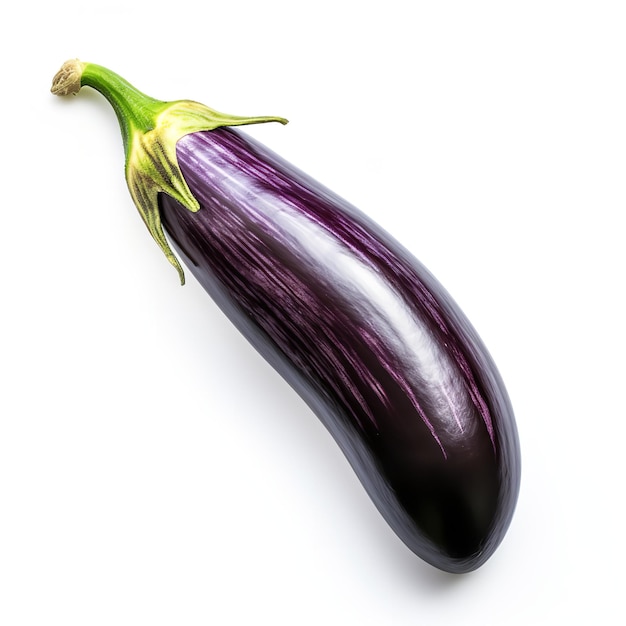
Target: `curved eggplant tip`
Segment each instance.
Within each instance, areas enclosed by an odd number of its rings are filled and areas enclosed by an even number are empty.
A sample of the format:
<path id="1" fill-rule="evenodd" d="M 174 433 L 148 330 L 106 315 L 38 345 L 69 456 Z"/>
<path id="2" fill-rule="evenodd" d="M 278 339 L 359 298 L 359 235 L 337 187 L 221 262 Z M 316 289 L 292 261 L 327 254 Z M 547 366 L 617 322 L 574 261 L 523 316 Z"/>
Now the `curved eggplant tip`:
<path id="1" fill-rule="evenodd" d="M 62 96 L 71 95 L 76 95 L 79 91 L 81 87 L 81 80 L 83 71 L 85 64 L 76 59 L 72 59 L 65 62 L 54 77 L 52 82 L 51 91 L 54 95 Z"/>

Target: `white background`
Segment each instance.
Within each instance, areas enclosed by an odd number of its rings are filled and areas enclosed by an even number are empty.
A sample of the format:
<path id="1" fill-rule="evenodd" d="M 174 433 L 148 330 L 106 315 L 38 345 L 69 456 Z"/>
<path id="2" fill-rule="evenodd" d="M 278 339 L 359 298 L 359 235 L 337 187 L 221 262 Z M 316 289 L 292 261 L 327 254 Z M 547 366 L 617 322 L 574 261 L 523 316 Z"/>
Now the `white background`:
<path id="1" fill-rule="evenodd" d="M 19 2 L 2 21 L 2 150 L 0 364 L 0 625 L 238 625 L 547 625 L 567 623 L 623 624 L 625 384 L 624 214 L 626 207 L 626 5 L 618 1 L 326 1 L 301 4 L 279 0 L 224 2 Z M 329 435 L 285 383 L 245 343 L 191 277 L 184 288 L 145 230 L 124 184 L 122 143 L 113 110 L 94 92 L 63 100 L 49 94 L 50 79 L 64 60 L 74 57 L 109 66 L 149 94 L 164 99 L 191 98 L 232 114 L 283 114 L 291 124 L 251 128 L 247 131 L 357 205 L 391 231 L 433 271 L 471 318 L 499 365 L 516 409 L 523 454 L 523 482 L 517 512 L 504 543 L 488 563 L 470 576 L 450 576 L 425 565 L 405 548 L 379 517 Z"/>

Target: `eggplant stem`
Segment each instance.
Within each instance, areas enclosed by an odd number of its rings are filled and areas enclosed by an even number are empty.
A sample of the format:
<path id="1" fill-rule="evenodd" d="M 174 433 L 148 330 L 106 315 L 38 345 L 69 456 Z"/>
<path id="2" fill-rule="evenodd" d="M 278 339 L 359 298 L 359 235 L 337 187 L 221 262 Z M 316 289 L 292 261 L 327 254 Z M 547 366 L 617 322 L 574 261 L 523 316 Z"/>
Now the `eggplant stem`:
<path id="1" fill-rule="evenodd" d="M 285 118 L 269 116 L 247 117 L 224 114 L 191 100 L 181 100 L 169 102 L 154 99 L 142 93 L 120 76 L 104 67 L 75 59 L 65 62 L 54 78 L 51 89 L 52 93 L 59 96 L 76 95 L 82 86 L 88 86 L 100 92 L 112 106 L 118 118 L 124 144 L 126 180 L 133 200 L 148 230 L 169 261 L 178 271 L 182 284 L 184 284 L 184 271 L 168 243 L 162 228 L 158 200 L 159 193 L 166 193 L 192 212 L 198 211 L 201 207 L 189 188 L 179 167 L 176 152 L 176 144 L 182 136 L 201 131 L 208 131 L 225 126 L 236 126 L 271 122 L 288 123 Z"/>

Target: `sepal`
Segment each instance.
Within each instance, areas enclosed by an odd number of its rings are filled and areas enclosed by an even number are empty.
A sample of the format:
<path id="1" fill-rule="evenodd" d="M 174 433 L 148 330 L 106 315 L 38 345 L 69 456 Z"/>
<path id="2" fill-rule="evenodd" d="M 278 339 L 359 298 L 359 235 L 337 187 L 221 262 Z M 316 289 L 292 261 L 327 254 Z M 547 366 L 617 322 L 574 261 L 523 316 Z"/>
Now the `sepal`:
<path id="1" fill-rule="evenodd" d="M 197 102 L 184 100 L 168 103 L 155 118 L 155 127 L 148 131 L 132 128 L 126 166 L 126 179 L 132 197 L 150 233 L 172 265 L 177 269 L 182 284 L 184 284 L 184 272 L 178 260 L 171 249 L 162 229 L 158 203 L 158 193 L 166 193 L 190 211 L 195 212 L 200 209 L 200 205 L 189 188 L 179 167 L 176 152 L 176 144 L 181 137 L 194 132 L 209 131 L 222 126 L 231 126 L 253 124 L 274 121 L 286 124 L 285 118 L 271 117 L 245 117 L 223 114 Z"/>

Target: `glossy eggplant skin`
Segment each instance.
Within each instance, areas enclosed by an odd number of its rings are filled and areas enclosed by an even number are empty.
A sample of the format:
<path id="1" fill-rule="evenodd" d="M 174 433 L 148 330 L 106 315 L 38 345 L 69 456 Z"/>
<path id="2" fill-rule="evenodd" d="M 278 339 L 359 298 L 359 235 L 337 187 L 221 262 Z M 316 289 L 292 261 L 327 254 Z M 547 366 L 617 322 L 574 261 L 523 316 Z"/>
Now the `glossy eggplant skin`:
<path id="1" fill-rule="evenodd" d="M 512 407 L 498 371 L 472 326 L 441 285 L 408 251 L 361 212 L 245 134 L 229 127 L 191 134 L 179 139 L 176 149 L 179 166 L 201 209 L 194 214 L 163 193 L 159 199 L 162 223 L 168 237 L 192 273 L 241 332 L 302 397 L 333 435 L 381 514 L 404 543 L 422 559 L 446 572 L 461 573 L 476 569 L 492 555 L 510 525 L 520 486 L 520 449 Z"/>

